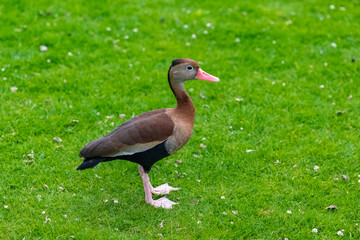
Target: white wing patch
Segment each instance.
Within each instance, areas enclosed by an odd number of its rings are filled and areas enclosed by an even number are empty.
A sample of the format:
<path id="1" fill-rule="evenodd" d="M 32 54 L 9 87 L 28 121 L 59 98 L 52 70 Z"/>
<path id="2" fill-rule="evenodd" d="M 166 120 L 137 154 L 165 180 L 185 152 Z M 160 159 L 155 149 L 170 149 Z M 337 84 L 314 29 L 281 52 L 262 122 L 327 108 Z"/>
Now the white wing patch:
<path id="1" fill-rule="evenodd" d="M 107 156 L 110 157 L 115 157 L 123 155 L 132 155 L 141 152 L 143 152 L 150 149 L 163 142 L 164 141 L 155 141 L 153 142 L 141 144 L 129 145 L 124 145 L 118 153 L 111 155 Z"/>

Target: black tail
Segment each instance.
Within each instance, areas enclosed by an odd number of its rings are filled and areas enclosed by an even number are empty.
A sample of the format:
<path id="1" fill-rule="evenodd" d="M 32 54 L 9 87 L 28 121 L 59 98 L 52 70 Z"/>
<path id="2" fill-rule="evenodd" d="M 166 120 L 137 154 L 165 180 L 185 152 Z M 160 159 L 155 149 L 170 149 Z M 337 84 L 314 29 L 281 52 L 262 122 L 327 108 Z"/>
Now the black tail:
<path id="1" fill-rule="evenodd" d="M 99 164 L 101 162 L 105 160 L 107 158 L 101 157 L 98 157 L 90 159 L 85 159 L 81 165 L 76 169 L 79 170 L 83 170 L 88 168 L 92 168 Z"/>

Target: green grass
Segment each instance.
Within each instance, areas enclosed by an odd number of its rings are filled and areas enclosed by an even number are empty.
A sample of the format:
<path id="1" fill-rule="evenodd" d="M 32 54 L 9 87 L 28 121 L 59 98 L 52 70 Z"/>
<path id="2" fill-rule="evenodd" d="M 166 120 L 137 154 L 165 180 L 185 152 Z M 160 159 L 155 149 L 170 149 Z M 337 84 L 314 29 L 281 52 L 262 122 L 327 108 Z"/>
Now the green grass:
<path id="1" fill-rule="evenodd" d="M 360 5 L 359 1 L 255 1 L 102 1 L 37 1 L 3 0 L 0 4 L 0 67 L 5 69 L 0 72 L 0 239 L 69 239 L 73 235 L 77 239 L 267 239 L 360 239 L 360 207 L 359 195 L 360 89 Z M 169 194 L 169 199 L 180 202 L 173 210 L 156 209 L 145 203 L 142 183 L 135 164 L 127 161 L 112 161 L 86 171 L 75 171 L 81 160 L 77 154 L 86 143 L 103 135 L 133 116 L 149 110 L 176 106 L 167 82 L 167 70 L 174 58 L 187 57 L 199 61 L 203 70 L 221 78 L 220 84 L 198 81 L 185 83 L 197 110 L 193 135 L 188 144 L 177 153 L 157 163 L 149 175 L 154 186 L 167 182 L 183 190 Z M 324 210 L 333 203 L 339 207 L 334 211 Z M 26 155 L 32 152 L 35 156 L 32 163 Z M 48 46 L 48 51 L 40 52 L 40 45 Z M 59 136 L 63 141 L 59 144 L 52 140 Z M 348 175 L 350 180 L 342 180 L 341 175 Z M 336 235 L 343 228 L 343 237 Z M 44 224 L 46 216 L 52 220 Z M 311 233 L 316 227 L 319 233 Z M 208 147 L 200 148 L 201 142 Z M 118 114 L 127 114 L 123 119 Z M 158 227 L 163 220 L 163 228 Z"/>

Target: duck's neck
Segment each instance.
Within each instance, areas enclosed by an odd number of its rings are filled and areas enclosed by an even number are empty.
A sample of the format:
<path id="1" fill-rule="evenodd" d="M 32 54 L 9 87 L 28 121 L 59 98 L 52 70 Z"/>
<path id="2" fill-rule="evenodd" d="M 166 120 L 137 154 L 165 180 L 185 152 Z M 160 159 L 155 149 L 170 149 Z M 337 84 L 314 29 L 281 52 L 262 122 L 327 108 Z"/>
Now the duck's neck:
<path id="1" fill-rule="evenodd" d="M 193 103 L 190 97 L 186 91 L 184 87 L 184 83 L 176 84 L 170 82 L 170 87 L 174 94 L 177 101 L 177 109 L 180 110 L 195 111 Z"/>
<path id="2" fill-rule="evenodd" d="M 174 82 L 169 79 L 169 84 L 172 91 L 177 101 L 177 106 L 175 110 L 182 115 L 189 119 L 192 123 L 194 122 L 195 114 L 195 110 L 194 105 L 190 97 L 186 91 L 183 82 L 179 83 Z"/>

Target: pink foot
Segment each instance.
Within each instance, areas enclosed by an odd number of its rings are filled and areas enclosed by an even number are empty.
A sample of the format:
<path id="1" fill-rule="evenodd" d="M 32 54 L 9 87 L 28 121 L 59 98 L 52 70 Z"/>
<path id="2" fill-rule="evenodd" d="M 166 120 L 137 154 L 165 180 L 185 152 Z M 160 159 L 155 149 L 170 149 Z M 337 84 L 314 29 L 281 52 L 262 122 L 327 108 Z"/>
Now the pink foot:
<path id="1" fill-rule="evenodd" d="M 169 194 L 171 190 L 172 191 L 180 190 L 182 188 L 175 188 L 168 185 L 170 184 L 166 183 L 164 184 L 159 186 L 155 188 L 151 188 L 151 193 L 154 194 L 158 195 L 163 194 Z"/>
<path id="2" fill-rule="evenodd" d="M 177 204 L 179 203 L 176 203 L 170 200 L 165 197 L 162 197 L 162 198 L 155 200 L 149 203 L 152 205 L 156 208 L 161 207 L 167 209 L 172 209 L 172 206 Z"/>

